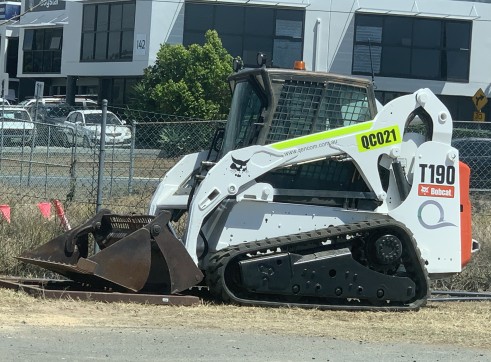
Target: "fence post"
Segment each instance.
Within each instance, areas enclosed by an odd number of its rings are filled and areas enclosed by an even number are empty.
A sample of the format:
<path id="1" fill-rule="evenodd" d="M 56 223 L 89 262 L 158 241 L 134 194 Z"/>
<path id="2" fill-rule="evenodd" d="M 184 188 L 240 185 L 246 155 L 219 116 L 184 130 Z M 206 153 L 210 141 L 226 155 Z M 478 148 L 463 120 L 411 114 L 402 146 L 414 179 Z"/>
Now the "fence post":
<path id="1" fill-rule="evenodd" d="M 115 153 L 115 142 L 113 138 L 113 140 L 111 150 L 111 165 L 110 172 L 109 191 L 109 197 L 112 197 L 113 186 L 114 178 L 114 167 L 115 161 L 114 163 Z"/>
<path id="2" fill-rule="evenodd" d="M 72 201 L 75 196 L 76 185 L 77 181 L 77 163 L 78 159 L 77 146 L 77 139 L 76 135 L 71 128 L 68 132 L 69 134 L 72 133 L 72 138 L 71 136 L 72 142 L 71 156 L 70 175 L 70 188 L 67 197 L 68 201 Z M 69 139 L 68 135 L 66 139 Z M 70 140 L 67 141 L 70 142 Z"/>
<path id="3" fill-rule="evenodd" d="M 100 136 L 100 140 L 99 165 L 98 172 L 97 193 L 96 208 L 96 212 L 100 211 L 102 203 L 102 197 L 103 179 L 104 173 L 105 151 L 105 138 L 106 132 L 107 114 L 107 110 L 108 102 L 106 98 L 102 102 L 102 119 Z"/>
<path id="4" fill-rule="evenodd" d="M 130 154 L 129 176 L 128 181 L 128 194 L 132 194 L 133 190 L 133 186 L 134 166 L 135 149 L 136 131 L 136 120 L 133 120 L 131 133 L 132 135 L 131 139 Z"/>
<path id="5" fill-rule="evenodd" d="M 5 88 L 5 79 L 3 79 L 1 83 L 1 87 L 2 107 L 2 111 L 1 130 L 0 149 L 0 169 L 1 171 L 2 152 L 3 152 L 4 144 L 4 130 L 3 132 L 4 124 L 4 116 L 5 98 L 4 94 Z"/>
<path id="6" fill-rule="evenodd" d="M 30 186 L 31 182 L 32 164 L 34 149 L 36 142 L 36 128 L 38 112 L 39 97 L 40 96 L 36 95 L 35 110 L 33 123 L 33 127 L 31 131 L 32 132 L 31 137 L 31 144 L 29 160 L 28 175 L 27 186 Z M 26 133 L 25 126 L 25 121 L 24 124 L 24 128 L 23 137 L 24 139 Z M 22 147 L 24 147 L 24 141 L 22 141 Z"/>

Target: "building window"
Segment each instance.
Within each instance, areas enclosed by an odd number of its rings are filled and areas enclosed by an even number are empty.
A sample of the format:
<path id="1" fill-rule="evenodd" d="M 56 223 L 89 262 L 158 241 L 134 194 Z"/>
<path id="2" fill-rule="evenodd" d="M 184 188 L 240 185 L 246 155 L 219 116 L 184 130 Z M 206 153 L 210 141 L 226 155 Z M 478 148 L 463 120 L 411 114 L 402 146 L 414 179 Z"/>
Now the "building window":
<path id="1" fill-rule="evenodd" d="M 135 2 L 122 2 L 118 3 L 88 4 L 83 6 L 82 35 L 82 45 L 80 58 L 81 62 L 88 62 L 95 61 L 99 62 L 126 61 L 132 61 L 133 57 L 133 46 L 135 15 Z"/>
<path id="2" fill-rule="evenodd" d="M 18 77 L 17 76 L 18 53 L 19 47 L 19 38 L 18 37 L 14 38 L 9 38 L 8 40 L 7 51 L 7 56 L 6 71 L 9 75 L 9 77 L 14 78 Z"/>
<path id="3" fill-rule="evenodd" d="M 23 73 L 60 73 L 61 69 L 62 36 L 63 32 L 62 28 L 47 28 L 43 29 L 26 29 L 24 33 L 23 52 Z"/>
<path id="4" fill-rule="evenodd" d="M 452 19 L 441 19 L 400 16 L 387 16 L 360 14 L 356 13 L 352 73 L 366 75 L 373 74 L 386 77 L 412 78 L 445 81 L 468 82 L 470 57 L 472 22 Z"/>
<path id="5" fill-rule="evenodd" d="M 286 68 L 292 68 L 294 61 L 303 59 L 303 35 L 305 10 L 277 9 L 268 7 L 215 4 L 195 3 L 186 1 L 185 6 L 183 45 L 187 46 L 194 43 L 203 44 L 205 32 L 210 29 L 215 29 L 218 33 L 224 46 L 232 56 L 241 56 L 246 66 L 256 66 L 257 53 L 261 52 L 265 54 L 268 60 L 267 66 Z"/>
<path id="6" fill-rule="evenodd" d="M 134 89 L 135 85 L 142 79 L 140 77 L 134 78 L 125 78 L 101 78 L 99 86 L 100 86 L 99 93 L 100 100 L 104 99 L 108 99 L 110 106 L 123 106 L 134 100 L 137 96 L 137 95 Z"/>

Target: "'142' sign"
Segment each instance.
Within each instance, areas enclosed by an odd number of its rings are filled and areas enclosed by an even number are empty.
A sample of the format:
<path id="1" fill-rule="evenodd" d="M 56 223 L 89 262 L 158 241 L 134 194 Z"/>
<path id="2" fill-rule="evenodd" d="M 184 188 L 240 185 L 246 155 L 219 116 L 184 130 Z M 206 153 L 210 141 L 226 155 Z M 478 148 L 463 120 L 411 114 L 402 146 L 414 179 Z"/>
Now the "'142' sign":
<path id="1" fill-rule="evenodd" d="M 138 40 L 137 41 L 137 49 L 144 50 L 145 50 L 146 46 L 146 40 L 142 39 Z"/>
<path id="2" fill-rule="evenodd" d="M 147 43 L 146 34 L 136 34 L 135 41 L 135 47 L 134 51 L 135 55 L 146 55 Z"/>

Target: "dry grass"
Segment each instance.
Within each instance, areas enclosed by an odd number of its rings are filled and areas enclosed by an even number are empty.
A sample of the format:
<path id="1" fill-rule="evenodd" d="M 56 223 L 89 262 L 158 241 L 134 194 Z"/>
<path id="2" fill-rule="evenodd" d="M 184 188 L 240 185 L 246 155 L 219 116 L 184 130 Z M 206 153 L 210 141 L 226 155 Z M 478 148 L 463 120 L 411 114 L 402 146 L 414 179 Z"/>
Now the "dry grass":
<path id="1" fill-rule="evenodd" d="M 281 308 L 277 309 L 204 304 L 193 307 L 178 307 L 92 302 L 35 299 L 23 293 L 0 289 L 0 322 L 4 327 L 21 325 L 44 326 L 140 328 L 166 328 L 176 326 L 193 329 L 211 328 L 223 331 L 254 331 L 262 333 L 288 335 L 315 336 L 364 342 L 409 342 L 431 344 L 455 345 L 490 349 L 491 331 L 491 302 L 468 303 L 433 303 L 418 312 L 395 313 L 391 312 L 353 312 L 325 311 Z"/>
<path id="2" fill-rule="evenodd" d="M 432 284 L 437 289 L 448 289 L 474 291 L 491 291 L 491 199 L 481 197 L 473 200 L 473 238 L 479 241 L 482 249 L 477 253 L 463 271 L 463 272 L 450 279 L 437 281 Z"/>
<path id="3" fill-rule="evenodd" d="M 286 335 L 319 336 L 328 338 L 372 342 L 407 342 L 465 346 L 470 347 L 491 348 L 488 342 L 491 338 L 491 302 L 459 303 L 431 303 L 417 312 L 394 313 L 390 312 L 351 312 L 292 309 L 285 308 L 275 309 L 210 304 L 206 303 L 193 307 L 176 307 L 75 301 L 35 299 L 23 293 L 0 288 L 0 323 L 5 327 L 22 325 L 43 326 L 141 328 L 166 328 L 173 326 L 196 329 L 209 328 L 224 331 L 253 331 Z M 16 208 L 14 203 L 12 210 L 12 224 L 0 223 L 0 273 L 24 276 L 51 276 L 40 269 L 19 263 L 14 258 L 24 250 L 33 248 L 62 232 L 57 219 L 43 220 L 33 204 L 32 209 Z M 491 232 L 489 209 L 486 204 L 484 208 L 478 207 L 474 216 L 474 237 L 482 242 L 482 250 L 474 259 L 465 271 L 453 279 L 436 283 L 436 287 L 446 287 L 454 289 L 489 290 L 491 282 L 491 245 L 489 236 Z M 76 225 L 94 213 L 94 206 L 86 204 L 67 204 L 66 211 L 71 223 Z M 115 201 L 121 205 L 113 208 L 115 212 L 126 212 L 140 208 L 144 211 L 148 201 L 143 202 L 140 195 Z"/>
<path id="4" fill-rule="evenodd" d="M 10 225 L 3 220 L 0 225 L 0 271 L 7 274 L 37 275 L 43 272 L 38 269 L 19 263 L 15 258 L 25 250 L 29 250 L 40 244 L 40 236 L 46 241 L 58 234 L 61 230 L 57 225 L 42 218 L 35 205 L 29 207 L 17 208 L 13 207 L 11 211 L 11 217 L 13 221 Z"/>
<path id="5" fill-rule="evenodd" d="M 54 215 L 50 220 L 43 219 L 37 209 L 36 204 L 40 200 L 33 197 L 16 198 L 14 193 L 2 202 L 10 204 L 12 208 L 12 223 L 8 224 L 4 221 L 0 221 L 0 274 L 28 277 L 43 277 L 49 274 L 40 268 L 19 263 L 15 258 L 25 250 L 30 250 L 46 242 L 63 232 L 59 222 Z M 476 255 L 463 272 L 450 279 L 436 281 L 431 284 L 434 289 L 448 289 L 474 291 L 491 291 L 491 200 L 487 196 L 473 199 L 474 208 L 473 221 L 473 237 L 481 242 L 481 251 Z M 146 213 L 151 194 L 150 190 L 144 190 L 144 192 L 120 198 L 115 198 L 105 201 L 114 213 Z M 65 210 L 72 227 L 79 224 L 95 214 L 95 207 L 92 203 L 65 203 Z M 36 190 L 31 190 L 34 194 Z"/>
<path id="6" fill-rule="evenodd" d="M 28 197 L 20 199 L 11 194 L 8 198 L 4 198 L 2 202 L 11 206 L 11 224 L 0 218 L 0 274 L 28 277 L 53 277 L 52 273 L 38 267 L 19 262 L 15 257 L 20 255 L 23 251 L 32 250 L 64 232 L 52 206 L 51 219 L 44 219 L 37 208 L 36 203 L 47 200 L 42 198 Z M 150 191 L 143 193 L 109 200 L 111 212 L 124 214 L 131 213 L 146 213 L 148 208 L 148 201 L 151 195 Z M 72 227 L 79 225 L 95 214 L 95 205 L 90 203 L 66 202 L 63 207 Z M 30 191 L 35 194 L 35 190 Z"/>

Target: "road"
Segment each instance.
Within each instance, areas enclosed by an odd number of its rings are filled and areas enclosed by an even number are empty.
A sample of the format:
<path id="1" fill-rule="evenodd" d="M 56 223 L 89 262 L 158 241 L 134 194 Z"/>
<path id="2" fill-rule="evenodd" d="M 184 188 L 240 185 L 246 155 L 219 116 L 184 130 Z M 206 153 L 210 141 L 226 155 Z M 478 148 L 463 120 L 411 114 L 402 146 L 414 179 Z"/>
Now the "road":
<path id="1" fill-rule="evenodd" d="M 54 186 L 61 185 L 70 185 L 72 178 L 68 176 L 35 176 L 28 177 L 27 172 L 24 172 L 24 175 L 0 175 L 0 182 L 15 186 L 24 185 L 22 186 L 42 187 L 46 185 Z M 129 181 L 129 177 L 119 176 L 115 176 L 111 177 L 104 177 L 102 185 L 105 190 L 110 188 L 114 191 L 122 190 L 125 191 L 128 189 Z M 156 187 L 160 181 L 159 178 L 133 177 L 131 183 L 132 187 Z M 76 187 L 83 189 L 93 189 L 97 183 L 97 179 L 92 176 L 79 176 L 74 179 Z"/>
<path id="2" fill-rule="evenodd" d="M 72 153 L 74 149 L 70 148 L 37 146 L 33 151 L 28 147 L 7 147 L 0 151 L 0 182 L 13 186 L 46 187 L 71 186 L 73 181 L 78 189 L 94 189 L 97 180 L 98 166 L 98 160 L 93 149 L 77 148 L 76 158 Z M 159 182 L 159 177 L 176 161 L 169 161 L 159 157 L 160 150 L 150 149 L 134 149 L 134 161 L 130 170 L 130 156 L 131 150 L 127 148 L 108 148 L 105 159 L 106 164 L 103 181 L 103 188 L 116 192 L 120 190 L 124 192 L 134 187 L 156 187 Z M 76 177 L 72 179 L 71 174 L 72 172 Z"/>
<path id="3" fill-rule="evenodd" d="M 36 146 L 33 150 L 33 154 L 39 154 L 43 155 L 47 153 L 54 155 L 67 154 L 71 154 L 73 147 L 66 147 L 50 146 L 49 148 L 45 146 Z M 13 154 L 28 154 L 31 152 L 31 148 L 28 146 L 12 146 L 8 147 L 4 147 L 2 153 Z M 151 157 L 158 157 L 162 150 L 157 149 L 142 149 L 138 148 L 134 150 L 135 154 L 144 155 Z M 123 147 L 108 145 L 106 145 L 106 152 L 112 152 L 113 150 L 119 154 L 129 156 L 131 149 L 128 147 Z M 98 150 L 93 148 L 85 148 L 78 146 L 76 151 L 82 154 L 93 154 L 94 152 L 98 152 Z"/>
<path id="4" fill-rule="evenodd" d="M 65 360 L 76 361 L 99 360 L 124 361 L 197 361 L 209 362 L 222 361 L 349 361 L 358 362 L 375 361 L 412 361 L 474 361 L 491 361 L 491 351 L 458 347 L 397 343 L 370 343 L 358 341 L 345 341 L 331 338 L 319 337 L 288 336 L 276 334 L 255 333 L 251 331 L 235 332 L 210 329 L 193 329 L 173 326 L 169 320 L 169 326 L 163 329 L 151 328 L 120 328 L 49 327 L 19 326 L 14 327 L 0 326 L 0 352 L 3 361 L 56 361 Z"/>

